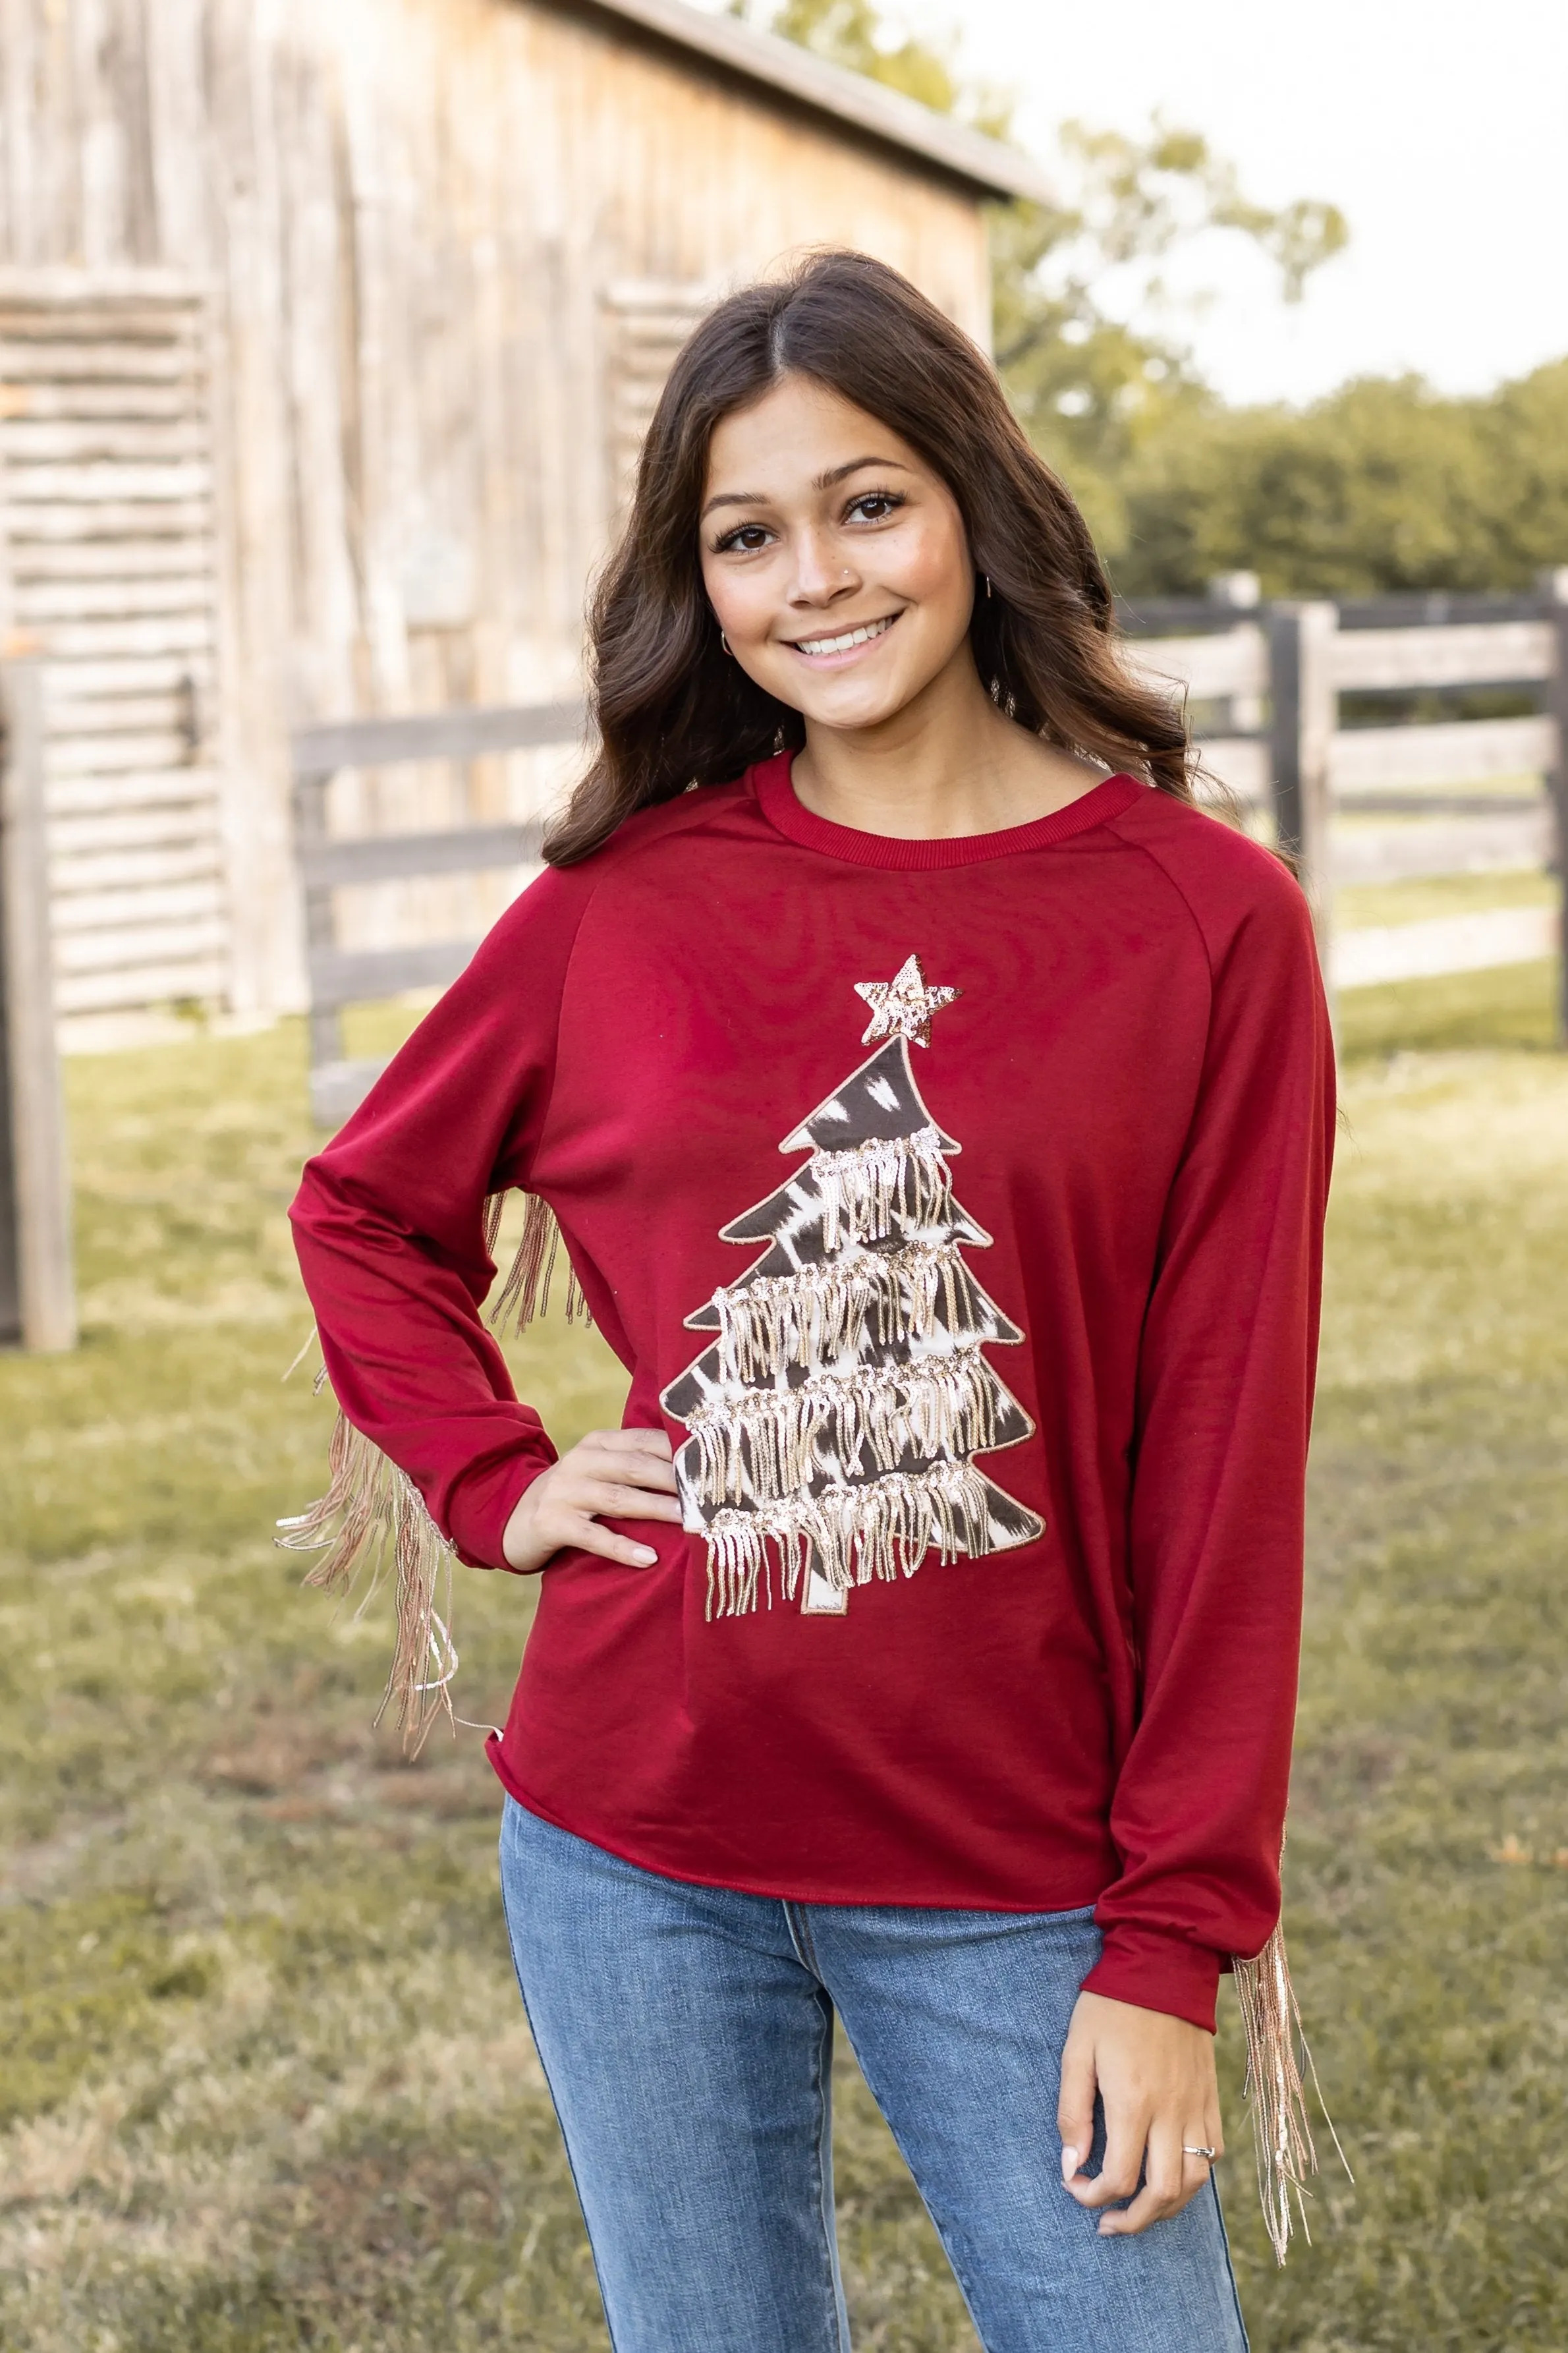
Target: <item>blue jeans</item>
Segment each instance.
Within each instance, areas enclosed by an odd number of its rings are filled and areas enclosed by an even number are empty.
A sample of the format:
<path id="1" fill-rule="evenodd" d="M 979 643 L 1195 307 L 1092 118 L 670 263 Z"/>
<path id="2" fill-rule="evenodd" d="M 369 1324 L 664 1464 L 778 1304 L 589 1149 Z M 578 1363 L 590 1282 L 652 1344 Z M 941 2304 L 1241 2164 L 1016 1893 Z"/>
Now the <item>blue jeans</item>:
<path id="1" fill-rule="evenodd" d="M 537 1818 L 508 1798 L 501 1834 L 501 1884 L 514 1963 L 587 2222 L 615 2353 L 848 2353 L 850 2339 L 837 2254 L 830 2146 L 830 2068 L 835 2010 L 933 2219 L 987 2353 L 1247 2353 L 1218 2201 L 1212 2183 L 1181 2213 L 1132 2238 L 1106 2239 L 1061 2186 L 1056 2117 L 1060 2055 L 1077 1992 L 1100 1946 L 1089 1911 L 1035 1915 L 798 1904 L 679 1883 L 634 1866 Z"/>

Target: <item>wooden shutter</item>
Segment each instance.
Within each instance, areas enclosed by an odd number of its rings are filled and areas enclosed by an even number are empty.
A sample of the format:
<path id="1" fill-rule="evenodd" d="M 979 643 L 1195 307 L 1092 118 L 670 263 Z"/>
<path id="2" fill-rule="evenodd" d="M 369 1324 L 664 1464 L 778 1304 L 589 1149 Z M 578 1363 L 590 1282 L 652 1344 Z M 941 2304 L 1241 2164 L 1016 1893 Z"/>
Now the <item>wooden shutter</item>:
<path id="1" fill-rule="evenodd" d="M 83 272 L 0 274 L 0 564 L 12 641 L 41 654 L 46 665 L 48 801 L 58 1007 L 66 1031 L 107 1014 L 222 999 L 226 991 L 228 925 L 215 757 L 217 632 L 208 332 L 200 291 L 162 272 L 95 279 Z"/>
<path id="2" fill-rule="evenodd" d="M 718 287 L 700 281 L 628 281 L 611 286 L 604 297 L 608 326 L 608 380 L 609 466 L 614 510 L 620 512 L 630 498 L 638 455 L 662 387 L 682 343 L 721 295 Z"/>

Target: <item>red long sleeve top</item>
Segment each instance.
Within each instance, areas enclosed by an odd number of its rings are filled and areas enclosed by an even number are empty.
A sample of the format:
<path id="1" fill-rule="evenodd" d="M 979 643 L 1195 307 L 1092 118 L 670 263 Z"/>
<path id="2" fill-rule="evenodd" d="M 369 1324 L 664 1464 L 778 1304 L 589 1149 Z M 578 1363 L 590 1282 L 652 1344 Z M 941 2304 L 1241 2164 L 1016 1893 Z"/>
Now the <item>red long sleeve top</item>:
<path id="1" fill-rule="evenodd" d="M 1331 1045 L 1305 902 L 1283 867 L 1232 829 L 1125 776 L 1033 824 L 973 838 L 897 840 L 833 826 L 800 806 L 784 757 L 634 818 L 581 866 L 545 873 L 518 899 L 338 1137 L 307 1166 L 292 1219 L 331 1381 L 347 1418 L 407 1472 L 466 1561 L 496 1567 L 511 1508 L 555 1452 L 479 1313 L 495 1272 L 483 1239 L 486 1196 L 521 1186 L 552 1206 L 596 1324 L 630 1374 L 626 1423 L 667 1429 L 681 1457 L 687 1524 L 620 1523 L 659 1555 L 643 1570 L 567 1551 L 547 1566 L 496 1771 L 525 1808 L 638 1864 L 679 1879 L 807 1901 L 1036 1911 L 1094 1905 L 1105 1941 L 1089 1989 L 1210 2026 L 1224 1957 L 1258 1952 L 1274 1926 L 1297 1670 L 1304 1482 L 1332 1120 Z M 749 1499 L 733 1442 L 694 1471 L 704 1415 L 801 1415 L 792 1387 L 837 1404 L 859 1375 L 799 1305 L 825 1259 L 890 1407 L 871 1459 L 819 1434 L 810 1494 L 774 1466 L 772 1505 Z M 770 1534 L 752 1590 L 710 1565 L 722 1526 Z M 823 1577 L 829 1518 L 876 1508 L 892 1538 L 839 1545 L 837 1580 Z"/>

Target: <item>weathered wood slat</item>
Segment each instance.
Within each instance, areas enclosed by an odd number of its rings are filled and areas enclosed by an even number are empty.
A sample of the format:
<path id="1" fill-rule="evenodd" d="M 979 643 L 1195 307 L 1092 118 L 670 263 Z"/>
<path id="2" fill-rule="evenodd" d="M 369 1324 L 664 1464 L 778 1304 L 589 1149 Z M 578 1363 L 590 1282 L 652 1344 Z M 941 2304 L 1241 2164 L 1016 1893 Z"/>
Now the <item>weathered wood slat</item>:
<path id="1" fill-rule="evenodd" d="M 58 817 L 129 811 L 139 808 L 213 807 L 217 798 L 217 779 L 210 768 L 190 767 L 111 775 L 94 775 L 51 780 L 47 788 L 51 820 Z"/>
<path id="2" fill-rule="evenodd" d="M 226 906 L 222 877 L 212 872 L 175 880 L 127 882 L 121 887 L 58 892 L 54 903 L 55 935 L 59 955 L 68 962 L 73 940 L 87 934 L 98 942 L 135 928 L 145 946 L 148 929 L 155 927 L 160 935 L 171 934 L 193 924 L 205 923 L 216 926 L 210 937 L 220 939 Z"/>
<path id="3" fill-rule="evenodd" d="M 334 1008 L 361 1002 L 373 1002 L 415 988 L 447 985 L 463 970 L 478 945 L 478 941 L 429 943 L 401 947 L 371 950 L 312 949 L 310 955 L 312 1005 L 321 1008 Z"/>
<path id="4" fill-rule="evenodd" d="M 196 651 L 126 658 L 119 660 L 66 659 L 51 645 L 48 667 L 52 691 L 67 702 L 104 694 L 122 693 L 185 692 L 187 681 L 195 681 L 199 690 L 210 688 L 214 675 L 211 656 Z"/>
<path id="5" fill-rule="evenodd" d="M 51 780 L 88 775 L 140 774 L 176 768 L 189 761 L 191 739 L 182 732 L 140 733 L 121 732 L 66 737 L 51 733 L 46 765 Z"/>
<path id="6" fill-rule="evenodd" d="M 52 420 L 89 422 L 100 418 L 132 426 L 189 417 L 192 409 L 191 385 L 184 381 L 166 382 L 144 379 L 56 382 L 44 380 L 5 381 L 5 353 L 0 349 L 0 419 L 21 418 L 41 422 Z"/>
<path id="7" fill-rule="evenodd" d="M 1267 646 L 1262 631 L 1256 624 L 1246 623 L 1210 636 L 1184 638 L 1128 638 L 1127 652 L 1133 667 L 1156 681 L 1184 685 L 1194 700 L 1221 699 L 1237 695 L 1258 696 L 1268 691 Z"/>
<path id="8" fill-rule="evenodd" d="M 60 981 L 84 981 L 90 974 L 153 972 L 168 965 L 206 963 L 224 954 L 224 914 L 207 912 L 181 923 L 134 923 L 122 913 L 115 931 L 97 923 L 81 933 L 58 926 L 54 938 L 54 966 Z M 163 991 L 148 988 L 139 1003 L 155 1002 Z"/>
<path id="9" fill-rule="evenodd" d="M 203 424 L 184 413 L 162 422 L 113 418 L 42 421 L 15 414 L 0 400 L 0 457 L 10 466 L 59 466 L 170 464 L 209 459 L 211 439 Z"/>
<path id="10" fill-rule="evenodd" d="M 99 855 L 114 858 L 138 855 L 143 849 L 165 854 L 188 852 L 194 859 L 217 855 L 220 844 L 216 808 L 185 802 L 132 808 L 60 813 L 50 807 L 50 841 L 56 860 Z"/>
<path id="11" fill-rule="evenodd" d="M 1331 655 L 1333 681 L 1340 691 L 1406 689 L 1533 681 L 1549 676 L 1554 658 L 1550 627 L 1542 622 L 1513 622 L 1336 632 Z"/>
<path id="12" fill-rule="evenodd" d="M 190 695 L 179 690 L 139 696 L 108 696 L 68 699 L 58 691 L 50 704 L 51 732 L 57 742 L 79 737 L 123 733 L 155 733 L 163 737 L 183 738 L 190 722 Z"/>
<path id="13" fill-rule="evenodd" d="M 110 501 L 150 501 L 175 503 L 206 498 L 212 488 L 211 465 L 205 458 L 131 463 L 89 458 L 70 465 L 7 458 L 5 473 L 7 503 L 18 508 L 79 501 L 95 511 Z M 19 518 L 21 529 L 30 529 L 30 519 L 25 514 Z"/>
<path id="14" fill-rule="evenodd" d="M 175 839 L 132 849 L 121 843 L 103 844 L 90 851 L 61 846 L 57 831 L 51 844 L 50 872 L 51 889 L 64 900 L 89 893 L 132 892 L 204 881 L 222 882 L 222 843 L 215 831 L 205 839 L 192 839 L 187 823 Z"/>
<path id="15" fill-rule="evenodd" d="M 25 337 L 17 322 L 0 311 L 0 382 L 26 382 L 36 379 L 58 384 L 79 381 L 128 381 L 173 382 L 190 379 L 194 370 L 191 351 L 183 344 L 161 339 L 108 343 L 88 338 L 79 340 L 60 335 Z"/>
<path id="16" fill-rule="evenodd" d="M 192 962 L 222 956 L 225 935 L 224 917 L 220 913 L 200 913 L 186 921 L 138 922 L 126 920 L 122 911 L 121 923 L 112 930 L 99 924 L 84 931 L 58 929 L 56 939 L 57 972 L 64 978 L 112 971 L 133 972 L 138 965 L 151 970 L 172 962 Z M 141 1001 L 153 1001 L 152 992 Z"/>
<path id="17" fill-rule="evenodd" d="M 55 989 L 57 1011 L 61 1017 L 113 1012 L 185 1000 L 221 1001 L 226 985 L 227 959 L 217 945 L 181 958 L 160 934 L 149 938 L 138 938 L 122 965 L 75 972 L 58 970 Z"/>
<path id="18" fill-rule="evenodd" d="M 514 867 L 538 860 L 543 828 L 539 823 L 467 828 L 406 835 L 337 839 L 301 849 L 299 860 L 302 882 L 307 889 L 353 886 L 385 880 Z"/>
<path id="19" fill-rule="evenodd" d="M 94 502 L 73 497 L 52 503 L 34 502 L 17 514 L 12 527 L 17 535 L 36 543 L 140 541 L 160 537 L 187 540 L 210 536 L 214 513 L 208 498 L 183 499 L 107 500 Z"/>
<path id="20" fill-rule="evenodd" d="M 12 601 L 16 624 L 22 628 L 100 617 L 119 620 L 168 614 L 211 613 L 211 580 L 188 565 L 153 578 L 68 576 L 46 580 L 24 579 L 15 586 Z"/>
<path id="21" fill-rule="evenodd" d="M 125 618 L 89 618 L 79 621 L 56 621 L 45 632 L 45 649 L 49 661 L 101 661 L 118 657 L 142 656 L 157 659 L 186 652 L 209 653 L 214 642 L 215 620 L 209 610 Z"/>
<path id="22" fill-rule="evenodd" d="M 189 533 L 170 536 L 106 534 L 100 538 L 88 537 L 58 542 L 12 538 L 9 550 L 10 570 L 19 593 L 30 593 L 32 586 L 76 582 L 111 583 L 150 582 L 167 576 L 182 577 L 205 569 L 209 576 L 215 553 L 211 540 L 202 533 Z"/>
<path id="23" fill-rule="evenodd" d="M 300 778 L 331 775 L 344 767 L 378 767 L 406 761 L 443 758 L 468 760 L 488 753 L 573 741 L 583 726 L 584 712 L 580 702 L 539 706 L 451 709 L 444 712 L 391 718 L 371 718 L 321 724 L 296 731 L 292 740 L 293 773 Z"/>
<path id="24" fill-rule="evenodd" d="M 1335 734 L 1331 752 L 1331 777 L 1335 792 L 1347 797 L 1363 790 L 1478 781 L 1492 776 L 1519 776 L 1542 773 L 1552 765 L 1556 732 L 1549 719 L 1523 719 L 1342 731 Z"/>

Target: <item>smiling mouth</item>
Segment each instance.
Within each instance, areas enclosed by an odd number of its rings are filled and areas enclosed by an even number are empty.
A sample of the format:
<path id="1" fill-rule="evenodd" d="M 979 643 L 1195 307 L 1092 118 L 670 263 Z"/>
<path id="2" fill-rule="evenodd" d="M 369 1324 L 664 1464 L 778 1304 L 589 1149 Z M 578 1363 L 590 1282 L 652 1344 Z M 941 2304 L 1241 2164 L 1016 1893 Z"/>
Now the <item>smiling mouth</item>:
<path id="1" fill-rule="evenodd" d="M 792 641 L 793 649 L 809 657 L 819 657 L 843 653 L 881 637 L 892 627 L 900 615 L 894 614 L 871 623 L 833 635 Z"/>

